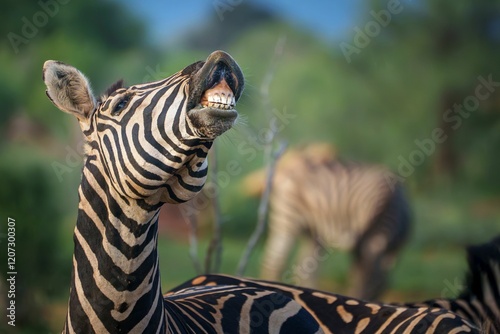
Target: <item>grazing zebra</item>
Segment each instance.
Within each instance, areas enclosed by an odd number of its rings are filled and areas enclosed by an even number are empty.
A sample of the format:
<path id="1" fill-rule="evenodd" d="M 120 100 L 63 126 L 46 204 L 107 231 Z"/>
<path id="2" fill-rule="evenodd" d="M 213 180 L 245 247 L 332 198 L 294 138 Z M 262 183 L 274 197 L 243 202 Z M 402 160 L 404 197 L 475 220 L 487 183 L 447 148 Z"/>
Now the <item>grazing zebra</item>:
<path id="1" fill-rule="evenodd" d="M 466 279 L 466 287 L 456 299 L 439 299 L 431 300 L 419 303 L 406 304 L 406 306 L 417 307 L 440 307 L 452 311 L 457 314 L 475 324 L 483 328 L 485 333 L 496 334 L 500 334 L 500 236 L 495 238 L 489 243 L 477 246 L 471 246 L 467 248 L 467 257 L 469 269 Z"/>
<path id="2" fill-rule="evenodd" d="M 79 205 L 74 237 L 73 271 L 64 333 L 329 333 L 343 331 L 327 325 L 332 315 L 323 312 L 323 307 L 336 303 L 330 295 L 311 290 L 288 286 L 220 276 L 208 282 L 202 277 L 189 281 L 182 290 L 162 295 L 157 247 L 157 221 L 161 203 L 179 203 L 189 200 L 203 187 L 207 172 L 207 154 L 213 140 L 231 127 L 237 116 L 234 106 L 242 92 L 244 80 L 238 65 L 228 54 L 217 50 L 203 62 L 198 62 L 163 80 L 124 88 L 117 84 L 98 100 L 92 93 L 87 79 L 74 67 L 55 61 L 45 61 L 43 72 L 48 97 L 60 109 L 77 117 L 86 142 L 86 152 L 79 191 Z M 478 333 L 467 322 L 449 311 L 416 309 L 410 318 L 404 318 L 398 328 L 408 328 L 408 334 L 421 331 L 415 325 L 428 318 L 427 333 Z M 346 298 L 344 304 L 338 306 L 336 312 L 348 322 L 350 317 L 363 311 L 366 318 L 376 314 L 377 306 L 353 309 L 353 300 Z M 302 293 L 314 297 L 310 306 L 299 298 Z M 366 319 L 357 326 L 358 333 L 367 333 Z M 383 313 L 393 320 L 403 312 L 398 309 L 392 313 Z M 380 327 L 379 333 L 387 333 L 387 327 Z"/>
<path id="3" fill-rule="evenodd" d="M 335 248 L 353 251 L 354 261 L 350 276 L 353 280 L 350 295 L 363 299 L 372 300 L 378 297 L 385 287 L 388 272 L 394 263 L 396 255 L 406 240 L 409 232 L 410 218 L 408 205 L 401 186 L 393 175 L 383 167 L 358 165 L 353 163 L 344 163 L 338 160 L 328 144 L 311 144 L 300 149 L 292 150 L 286 153 L 277 165 L 270 199 L 269 234 L 266 243 L 260 277 L 267 280 L 283 280 L 311 287 L 315 286 L 315 276 L 320 260 L 329 256 L 324 251 Z M 300 254 L 300 259 L 294 271 L 290 270 L 284 273 L 285 264 L 299 235 L 306 235 Z"/>

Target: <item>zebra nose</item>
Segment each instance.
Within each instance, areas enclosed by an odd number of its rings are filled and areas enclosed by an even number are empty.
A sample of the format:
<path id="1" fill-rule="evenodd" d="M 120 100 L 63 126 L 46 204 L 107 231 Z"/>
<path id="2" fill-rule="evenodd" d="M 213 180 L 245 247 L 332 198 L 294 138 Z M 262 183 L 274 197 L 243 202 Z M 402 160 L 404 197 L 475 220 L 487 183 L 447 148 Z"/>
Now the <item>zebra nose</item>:
<path id="1" fill-rule="evenodd" d="M 223 51 L 216 51 L 211 53 L 201 67 L 196 72 L 192 73 L 189 88 L 189 97 L 187 105 L 187 110 L 191 110 L 200 104 L 207 106 L 207 102 L 214 103 L 217 105 L 210 105 L 223 109 L 228 109 L 228 106 L 232 109 L 240 97 L 244 87 L 244 78 L 241 70 L 237 63 L 230 55 Z"/>
<path id="2" fill-rule="evenodd" d="M 226 52 L 218 50 L 209 55 L 206 61 L 205 66 L 211 67 L 210 73 L 208 77 L 206 90 L 212 88 L 224 80 L 232 91 L 236 100 L 238 100 L 242 92 L 244 84 L 244 78 L 240 68 L 234 59 Z"/>

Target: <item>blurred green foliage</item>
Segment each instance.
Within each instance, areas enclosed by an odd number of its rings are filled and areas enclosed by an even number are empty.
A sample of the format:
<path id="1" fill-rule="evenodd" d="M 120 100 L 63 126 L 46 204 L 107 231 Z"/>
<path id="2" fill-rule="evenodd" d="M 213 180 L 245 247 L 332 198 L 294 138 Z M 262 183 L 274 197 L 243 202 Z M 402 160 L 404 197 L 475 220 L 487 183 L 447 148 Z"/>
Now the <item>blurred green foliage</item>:
<path id="1" fill-rule="evenodd" d="M 73 119 L 54 108 L 45 96 L 41 70 L 44 60 L 55 59 L 71 63 L 90 76 L 98 91 L 102 90 L 120 76 L 130 63 L 143 64 L 154 52 L 152 47 L 145 47 L 142 41 L 145 33 L 144 24 L 115 1 L 91 1 L 86 2 L 44 1 L 7 1 L 3 3 L 3 14 L 0 23 L 0 34 L 5 37 L 0 40 L 0 99 L 2 106 L 0 117 L 0 129 L 3 137 L 0 146 L 0 211 L 3 217 L 0 232 L 1 291 L 0 304 L 4 306 L 7 299 L 6 283 L 7 246 L 6 242 L 7 216 L 16 219 L 16 327 L 7 326 L 6 321 L 1 322 L 0 331 L 5 332 L 39 333 L 48 332 L 52 305 L 59 300 L 66 302 L 71 272 L 72 240 L 71 235 L 77 210 L 77 189 L 80 167 L 73 164 L 70 170 L 59 179 L 53 167 L 54 161 L 67 166 L 67 147 L 76 152 L 80 139 Z M 102 59 L 116 59 L 104 64 Z M 50 18 L 43 22 L 43 15 Z M 59 321 L 58 330 L 64 325 Z"/>
<path id="2" fill-rule="evenodd" d="M 68 284 L 71 265 L 71 247 L 65 246 L 68 231 L 62 226 L 64 216 L 76 212 L 75 208 L 68 209 L 68 205 L 73 205 L 77 196 L 68 196 L 64 194 L 60 185 L 54 177 L 53 171 L 50 167 L 49 160 L 32 149 L 14 146 L 0 151 L 0 175 L 2 175 L 2 186 L 0 190 L 0 210 L 5 220 L 1 229 L 2 235 L 0 242 L 1 247 L 0 258 L 2 265 L 2 277 L 9 271 L 17 271 L 16 280 L 15 298 L 16 306 L 16 323 L 21 329 L 33 326 L 39 330 L 44 329 L 44 320 L 41 316 L 42 306 L 48 304 L 52 299 L 63 296 L 68 289 L 60 289 Z M 15 254 L 15 270 L 11 270 L 7 270 L 7 217 L 13 218 L 15 222 L 14 244 Z M 7 292 L 2 289 L 2 298 L 7 298 Z"/>
<path id="3" fill-rule="evenodd" d="M 243 196 L 240 180 L 249 172 L 262 167 L 266 129 L 271 118 L 284 113 L 291 116 L 277 135 L 292 145 L 314 140 L 323 140 L 333 143 L 344 157 L 362 161 L 385 163 L 398 172 L 402 158 L 407 159 L 419 148 L 414 141 L 429 139 L 434 128 L 444 128 L 449 139 L 434 149 L 405 181 L 415 205 L 415 233 L 395 275 L 396 283 L 401 289 L 440 291 L 443 278 L 439 278 L 432 290 L 433 278 L 463 270 L 462 253 L 455 251 L 465 243 L 485 241 L 500 230 L 500 159 L 496 151 L 500 144 L 500 91 L 495 91 L 455 130 L 443 121 L 443 113 L 475 93 L 479 76 L 500 82 L 500 68 L 496 66 L 500 53 L 500 5 L 498 0 L 401 2 L 403 9 L 364 46 L 347 58 L 339 45 L 344 42 L 355 46 L 359 37 L 354 29 L 340 41 L 328 44 L 296 26 L 249 2 L 244 2 L 220 20 L 214 10 L 175 47 L 168 49 L 148 42 L 146 24 L 116 1 L 59 2 L 55 0 L 41 0 L 45 3 L 58 4 L 57 12 L 25 42 L 13 46 L 8 34 L 23 35 L 24 25 L 43 9 L 38 1 L 7 0 L 3 2 L 0 48 L 0 134 L 0 211 L 3 215 L 0 233 L 5 233 L 7 217 L 15 217 L 19 281 L 19 332 L 40 332 L 50 327 L 51 305 L 65 302 L 69 285 L 72 243 L 71 234 L 75 222 L 80 167 L 74 167 L 59 180 L 52 166 L 54 162 L 67 164 L 68 148 L 77 152 L 80 140 L 76 121 L 52 106 L 45 96 L 41 73 L 43 62 L 48 59 L 61 60 L 77 67 L 90 78 L 96 95 L 120 77 L 130 84 L 161 79 L 206 56 L 215 49 L 225 49 L 239 62 L 246 76 L 247 88 L 239 103 L 240 123 L 216 142 L 221 167 L 231 160 L 240 162 L 241 170 L 221 192 L 221 206 L 225 218 L 224 237 L 229 240 L 231 261 L 222 268 L 228 273 L 256 221 L 257 200 Z M 414 273 L 427 263 L 423 254 L 437 252 L 445 250 L 437 259 L 455 264 L 454 270 L 435 268 L 425 276 Z M 371 11 L 386 10 L 388 1 L 367 1 L 355 26 L 362 30 L 375 19 Z M 347 267 L 345 257 L 337 264 L 324 265 L 323 282 L 329 279 L 328 272 L 343 285 L 342 271 Z M 182 266 L 174 274 L 186 279 L 194 273 Z M 253 261 L 249 272 L 256 276 L 258 263 Z M 262 93 L 263 83 L 270 79 L 268 93 Z M 1 250 L 0 261 L 4 269 L 6 252 Z M 168 253 L 172 249 L 165 243 L 159 251 Z M 325 289 L 337 287 L 324 283 Z M 1 269 L 2 283 L 6 271 Z M 258 261 L 259 253 L 252 260 Z"/>
<path id="4" fill-rule="evenodd" d="M 269 123 L 273 109 L 284 110 L 295 116 L 279 135 L 292 145 L 314 140 L 325 140 L 337 146 L 340 155 L 351 159 L 386 164 L 402 175 L 405 183 L 415 196 L 428 197 L 440 189 L 470 193 L 470 201 L 480 201 L 482 196 L 497 197 L 500 187 L 498 174 L 500 159 L 496 158 L 495 147 L 499 147 L 500 101 L 500 70 L 495 64 L 500 52 L 499 1 L 484 1 L 476 2 L 460 1 L 453 4 L 445 1 L 401 2 L 402 11 L 392 16 L 388 26 L 379 28 L 379 33 L 369 39 L 368 45 L 358 48 L 359 52 L 344 56 L 339 43 L 333 48 L 282 22 L 271 20 L 254 27 L 231 45 L 231 52 L 248 71 L 247 80 L 250 84 L 239 108 L 247 120 L 246 130 L 228 134 L 231 140 L 221 140 L 222 151 L 227 153 L 227 159 L 242 159 L 246 156 L 238 146 L 239 142 L 249 140 L 248 129 L 255 134 Z M 479 77 L 486 79 L 490 76 L 494 82 L 493 92 L 466 116 L 460 116 L 456 112 L 446 113 L 456 105 L 462 105 L 468 97 L 475 96 L 477 87 L 482 83 Z M 278 57 L 270 88 L 270 105 L 263 104 L 260 88 L 266 73 L 273 62 L 275 44 L 282 36 L 286 36 L 285 52 Z M 378 13 L 387 9 L 387 1 L 370 1 L 355 27 L 364 31 L 376 21 L 371 11 Z M 430 142 L 434 129 L 442 129 L 447 139 L 442 143 L 433 143 L 426 153 L 416 142 Z M 415 164 L 409 176 L 398 171 L 404 170 L 402 161 L 409 161 L 417 154 L 423 157 L 421 163 Z M 341 41 L 356 47 L 359 37 L 354 28 L 351 35 Z M 262 160 L 256 159 L 243 166 L 251 170 L 262 164 Z M 237 196 L 229 190 L 225 195 L 235 205 Z M 460 117 L 460 123 L 454 123 L 445 117 Z M 245 221 L 243 214 L 238 221 Z M 247 57 L 250 48 L 252 57 Z"/>

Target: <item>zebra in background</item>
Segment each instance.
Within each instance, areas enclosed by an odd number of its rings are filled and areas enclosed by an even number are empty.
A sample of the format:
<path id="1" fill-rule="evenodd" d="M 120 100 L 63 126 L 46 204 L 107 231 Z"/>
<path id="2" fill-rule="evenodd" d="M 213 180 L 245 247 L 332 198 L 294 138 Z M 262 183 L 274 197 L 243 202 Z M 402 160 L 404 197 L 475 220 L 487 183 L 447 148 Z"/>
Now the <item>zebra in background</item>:
<path id="1" fill-rule="evenodd" d="M 74 238 L 73 271 L 64 333 L 328 333 L 344 331 L 329 322 L 332 316 L 324 313 L 325 307 L 336 305 L 335 313 L 352 326 L 352 319 L 364 316 L 355 327 L 358 334 L 373 333 L 372 328 L 379 328 L 378 333 L 388 333 L 387 315 L 391 314 L 391 326 L 399 322 L 396 328 L 405 328 L 407 333 L 420 333 L 422 328 L 428 328 L 427 333 L 478 333 L 475 327 L 453 313 L 442 309 L 410 308 L 405 318 L 398 317 L 406 311 L 398 308 L 392 313 L 385 313 L 385 322 L 369 320 L 379 306 L 358 307 L 352 299 L 346 298 L 342 305 L 335 304 L 336 297 L 316 291 L 274 283 L 263 284 L 256 281 L 220 276 L 207 281 L 202 276 L 191 280 L 181 289 L 162 296 L 157 246 L 159 209 L 163 203 L 183 203 L 202 189 L 207 173 L 206 157 L 214 139 L 232 127 L 237 115 L 234 107 L 243 90 L 244 80 L 238 65 L 228 54 L 217 50 L 203 62 L 198 62 L 163 80 L 127 87 L 116 85 L 99 99 L 95 98 L 85 77 L 74 67 L 55 61 L 44 62 L 43 75 L 49 99 L 60 109 L 75 116 L 78 120 L 86 143 L 86 153 L 79 190 L 79 203 Z M 312 297 L 305 304 L 302 296 Z"/>
<path id="2" fill-rule="evenodd" d="M 287 152 L 277 164 L 271 192 L 268 234 L 263 257 L 260 277 L 267 280 L 283 280 L 310 287 L 315 287 L 316 275 L 319 261 L 327 256 L 334 248 L 351 251 L 354 259 L 350 275 L 353 281 L 349 295 L 372 301 L 379 296 L 387 284 L 387 274 L 394 264 L 396 256 L 407 239 L 410 227 L 410 211 L 401 185 L 396 181 L 396 177 L 385 168 L 380 166 L 369 166 L 341 162 L 330 145 L 317 143 Z M 295 270 L 284 271 L 287 260 L 299 236 L 305 236 Z M 264 183 L 255 181 L 256 177 L 250 176 L 245 183 L 254 185 L 250 191 L 254 194 L 261 192 L 263 188 L 255 187 Z"/>

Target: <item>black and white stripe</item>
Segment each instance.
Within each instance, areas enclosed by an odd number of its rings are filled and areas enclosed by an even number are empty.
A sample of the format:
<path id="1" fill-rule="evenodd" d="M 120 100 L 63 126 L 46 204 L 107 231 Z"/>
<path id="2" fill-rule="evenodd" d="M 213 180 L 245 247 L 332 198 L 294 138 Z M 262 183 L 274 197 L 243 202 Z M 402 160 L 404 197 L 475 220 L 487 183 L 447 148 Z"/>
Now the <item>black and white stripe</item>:
<path id="1" fill-rule="evenodd" d="M 258 280 L 253 280 L 221 275 L 203 275 L 181 285 L 173 290 L 175 292 L 198 285 L 204 286 L 235 285 L 233 286 L 252 287 L 276 292 L 293 299 L 312 314 L 320 325 L 324 333 L 341 334 L 355 333 L 360 334 L 419 334 L 423 333 L 430 334 L 477 334 L 482 333 L 477 326 L 455 313 L 439 307 L 394 305 L 370 302 L 335 294 L 280 283 Z"/>

